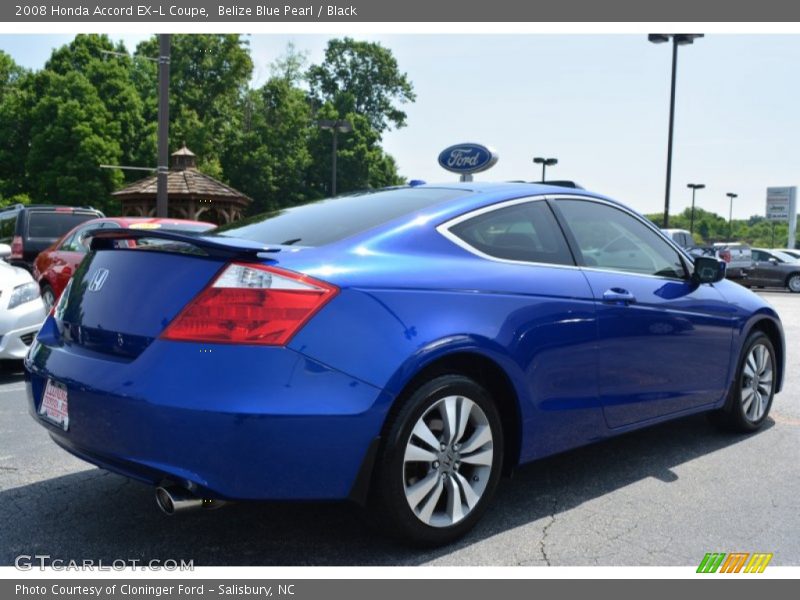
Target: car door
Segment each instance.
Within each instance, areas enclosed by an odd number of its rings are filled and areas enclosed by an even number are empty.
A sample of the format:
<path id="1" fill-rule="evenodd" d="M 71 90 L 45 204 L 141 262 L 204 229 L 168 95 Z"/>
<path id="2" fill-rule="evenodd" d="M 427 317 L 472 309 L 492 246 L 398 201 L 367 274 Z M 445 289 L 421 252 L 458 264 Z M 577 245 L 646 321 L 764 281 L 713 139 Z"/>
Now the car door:
<path id="1" fill-rule="evenodd" d="M 597 310 L 598 342 L 597 346 L 598 390 L 608 426 L 614 429 L 717 402 L 726 391 L 733 329 L 733 315 L 723 297 L 713 285 L 696 285 L 689 276 L 690 263 L 644 219 L 613 203 L 588 198 L 560 198 L 552 201 L 576 255 L 591 286 Z"/>
<path id="2" fill-rule="evenodd" d="M 769 253 L 763 250 L 754 250 L 752 251 L 753 261 L 753 270 L 755 277 L 751 278 L 751 283 L 757 283 L 758 285 L 783 287 L 785 276 L 783 271 L 779 265 L 781 261 Z"/>
<path id="3" fill-rule="evenodd" d="M 475 297 L 489 316 L 495 313 L 491 306 L 497 301 L 514 306 L 505 316 L 496 338 L 519 366 L 527 382 L 528 396 L 537 412 L 535 418 L 523 409 L 524 444 L 520 451 L 525 460 L 577 446 L 600 437 L 605 429 L 605 422 L 597 397 L 595 350 L 597 332 L 593 296 L 585 276 L 575 264 L 571 251 L 550 207 L 543 197 L 514 200 L 466 214 L 440 226 L 439 231 L 456 244 L 484 259 L 456 276 L 466 278 L 456 286 L 488 292 Z"/>

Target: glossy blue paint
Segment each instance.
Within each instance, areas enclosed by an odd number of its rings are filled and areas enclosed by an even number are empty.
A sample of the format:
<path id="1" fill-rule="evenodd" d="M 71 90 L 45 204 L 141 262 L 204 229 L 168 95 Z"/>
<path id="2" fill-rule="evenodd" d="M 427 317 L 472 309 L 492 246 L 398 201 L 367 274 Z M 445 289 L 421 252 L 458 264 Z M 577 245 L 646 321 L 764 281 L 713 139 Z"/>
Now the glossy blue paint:
<path id="1" fill-rule="evenodd" d="M 75 276 L 65 306 L 45 323 L 27 359 L 30 410 L 60 445 L 92 463 L 148 482 L 174 479 L 205 495 L 236 499 L 344 499 L 350 492 L 372 440 L 380 435 L 386 416 L 411 379 L 424 368 L 450 355 L 469 353 L 493 362 L 505 373 L 516 395 L 521 463 L 665 419 L 720 406 L 731 381 L 740 349 L 748 332 L 761 319 L 781 327 L 777 315 L 761 298 L 728 281 L 699 286 L 687 281 L 568 266 L 503 262 L 479 257 L 441 235 L 435 227 L 462 214 L 508 200 L 566 194 L 564 189 L 539 184 L 457 184 L 473 193 L 420 210 L 338 242 L 317 248 L 287 247 L 259 256 L 262 262 L 305 273 L 338 286 L 339 293 L 282 348 L 160 341 L 159 335 L 180 310 L 206 286 L 226 263 L 225 258 L 136 250 L 99 250 L 89 254 Z M 48 377 L 68 386 L 71 425 L 66 433 L 36 416 Z M 110 271 L 101 291 L 90 292 L 87 285 L 99 268 Z M 583 190 L 568 190 L 570 196 L 599 197 Z M 225 246 L 236 249 L 237 240 L 224 239 Z"/>

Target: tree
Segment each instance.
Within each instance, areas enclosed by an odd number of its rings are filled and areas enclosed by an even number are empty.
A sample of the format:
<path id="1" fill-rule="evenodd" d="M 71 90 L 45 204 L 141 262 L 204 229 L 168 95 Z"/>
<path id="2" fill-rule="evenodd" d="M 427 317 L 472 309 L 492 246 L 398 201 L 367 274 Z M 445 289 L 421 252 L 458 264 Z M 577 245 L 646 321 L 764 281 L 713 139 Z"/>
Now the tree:
<path id="1" fill-rule="evenodd" d="M 25 192 L 26 185 L 25 161 L 28 149 L 30 98 L 29 87 L 30 73 L 18 66 L 8 54 L 0 50 L 0 197 L 6 197 Z"/>
<path id="2" fill-rule="evenodd" d="M 411 83 L 405 73 L 400 72 L 397 62 L 391 51 L 378 43 L 357 41 L 347 37 L 342 39 L 333 39 L 328 42 L 323 63 L 309 67 L 307 75 L 311 97 L 320 106 L 327 103 L 333 106 L 340 116 L 355 112 L 366 117 L 368 124 L 380 135 L 392 126 L 399 128 L 405 126 L 407 115 L 396 105 L 414 101 L 416 97 Z"/>
<path id="3" fill-rule="evenodd" d="M 385 153 L 380 145 L 380 134 L 372 128 L 366 116 L 350 112 L 344 116 L 353 126 L 353 132 L 338 134 L 337 172 L 337 192 L 341 193 L 403 184 L 403 179 L 398 175 L 396 164 L 393 158 Z M 330 187 L 332 163 L 332 131 L 315 128 L 310 144 L 313 160 L 313 164 L 310 170 L 310 185 L 320 195 L 330 194 Z M 332 104 L 326 104 L 317 112 L 320 119 L 335 119 L 338 112 Z"/>
<path id="4" fill-rule="evenodd" d="M 304 80 L 306 76 L 305 72 L 308 56 L 308 51 L 298 51 L 293 43 L 289 42 L 286 47 L 285 53 L 270 64 L 270 71 L 273 79 L 281 79 L 292 85 L 297 85 Z"/>
<path id="5" fill-rule="evenodd" d="M 173 35 L 171 39 L 170 80 L 170 138 L 173 148 L 184 142 L 198 155 L 199 165 L 204 171 L 214 176 L 221 176 L 219 156 L 221 150 L 238 132 L 241 125 L 242 99 L 246 96 L 253 66 L 246 40 L 237 34 L 221 35 Z M 157 121 L 157 64 L 147 60 L 138 60 L 134 80 L 145 106 L 145 120 L 151 124 Z M 139 44 L 135 54 L 141 58 L 158 56 L 158 39 L 154 37 Z"/>
<path id="6" fill-rule="evenodd" d="M 70 71 L 64 75 L 45 70 L 37 74 L 35 84 L 38 99 L 31 112 L 30 147 L 26 163 L 29 179 L 30 190 L 37 202 L 47 202 L 55 204 L 92 205 L 113 214 L 119 209 L 109 195 L 122 181 L 121 171 L 100 168 L 100 164 L 118 164 L 122 154 L 119 142 L 119 125 L 104 105 L 95 88 L 84 75 L 76 71 Z"/>
<path id="7" fill-rule="evenodd" d="M 244 113 L 242 134 L 230 140 L 221 155 L 223 171 L 233 186 L 253 197 L 255 201 L 250 212 L 260 212 L 303 203 L 318 196 L 309 188 L 308 171 L 312 161 L 308 143 L 312 126 L 309 106 L 303 91 L 293 86 L 289 80 L 282 78 L 271 78 L 261 89 L 250 92 L 244 101 Z"/>
<path id="8" fill-rule="evenodd" d="M 71 43 L 55 50 L 46 64 L 45 69 L 61 75 L 77 72 L 81 74 L 90 82 L 118 130 L 117 140 L 121 150 L 120 164 L 124 165 L 143 166 L 154 165 L 154 146 L 146 137 L 147 132 L 144 127 L 144 104 L 133 82 L 132 74 L 133 60 L 129 57 L 123 44 L 114 45 L 107 35 L 76 35 Z M 122 172 L 130 180 L 140 176 L 135 172 Z"/>

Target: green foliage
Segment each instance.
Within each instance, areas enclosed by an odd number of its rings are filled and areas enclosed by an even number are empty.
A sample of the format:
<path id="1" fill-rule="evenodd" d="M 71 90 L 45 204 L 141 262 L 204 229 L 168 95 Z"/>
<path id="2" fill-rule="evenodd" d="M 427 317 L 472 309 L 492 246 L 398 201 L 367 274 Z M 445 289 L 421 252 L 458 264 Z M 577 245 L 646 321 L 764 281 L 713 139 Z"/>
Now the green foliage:
<path id="1" fill-rule="evenodd" d="M 733 220 L 730 227 L 726 218 L 699 208 L 695 208 L 694 227 L 694 239 L 700 245 L 711 244 L 716 242 L 733 241 L 743 242 L 755 247 L 762 247 L 771 248 L 775 245 L 781 247 L 785 246 L 788 235 L 788 223 L 773 223 L 767 220 L 762 216 L 756 215 L 744 220 Z M 691 230 L 691 208 L 687 208 L 680 214 L 670 216 L 670 228 Z M 663 214 L 651 214 L 646 217 L 660 227 L 663 219 Z"/>
<path id="2" fill-rule="evenodd" d="M 96 90 L 85 76 L 75 70 L 63 75 L 45 70 L 37 75 L 36 87 L 42 92 L 31 112 L 30 147 L 26 165 L 31 193 L 39 202 L 75 205 L 91 205 L 112 212 L 116 209 L 109 195 L 122 181 L 122 173 L 117 170 L 100 168 L 101 164 L 118 164 L 122 154 L 119 143 L 120 126 L 103 104 Z"/>
<path id="3" fill-rule="evenodd" d="M 332 104 L 339 116 L 354 113 L 365 116 L 369 125 L 380 135 L 392 126 L 399 128 L 405 126 L 407 114 L 397 107 L 397 103 L 413 102 L 416 98 L 413 87 L 406 74 L 400 71 L 396 60 L 390 50 L 378 43 L 358 41 L 347 37 L 328 41 L 324 63 L 310 66 L 307 75 L 312 97 L 318 105 Z"/>
<path id="4" fill-rule="evenodd" d="M 0 207 L 4 207 L 11 206 L 19 204 L 27 205 L 31 204 L 31 198 L 26 194 L 16 194 L 8 197 L 4 197 L 0 196 Z"/>
<path id="5" fill-rule="evenodd" d="M 31 74 L 20 67 L 5 53 L 0 50 L 0 197 L 22 193 L 26 188 L 25 161 L 28 149 L 31 98 L 30 87 Z"/>
<path id="6" fill-rule="evenodd" d="M 261 89 L 249 92 L 242 103 L 243 123 L 239 135 L 231 137 L 221 156 L 225 172 L 236 187 L 255 199 L 251 214 L 298 204 L 318 197 L 309 186 L 308 182 L 311 159 L 308 144 L 313 129 L 309 106 L 302 91 L 283 78 L 272 78 Z"/>
<path id="7" fill-rule="evenodd" d="M 246 38 L 239 35 L 172 35 L 170 69 L 170 145 L 173 152 L 185 142 L 198 156 L 198 168 L 253 197 L 252 213 L 298 204 L 322 197 L 329 191 L 331 171 L 331 133 L 317 128 L 318 118 L 346 118 L 354 124 L 354 132 L 340 135 L 337 189 L 342 192 L 401 183 L 396 163 L 380 146 L 382 132 L 391 126 L 402 127 L 407 116 L 396 105 L 414 100 L 413 88 L 389 50 L 377 44 L 344 39 L 329 42 L 324 63 L 306 68 L 307 54 L 291 45 L 271 65 L 272 78 L 259 89 L 249 88 L 254 68 Z M 158 40 L 155 36 L 139 44 L 133 55 L 106 35 L 77 35 L 70 43 L 55 50 L 42 70 L 31 74 L 0 50 L 0 203 L 17 202 L 13 198 L 60 204 L 93 205 L 115 215 L 121 209 L 109 194 L 143 174 L 138 171 L 99 168 L 101 164 L 152 168 L 156 164 L 158 97 Z M 302 87 L 308 80 L 311 90 Z"/>

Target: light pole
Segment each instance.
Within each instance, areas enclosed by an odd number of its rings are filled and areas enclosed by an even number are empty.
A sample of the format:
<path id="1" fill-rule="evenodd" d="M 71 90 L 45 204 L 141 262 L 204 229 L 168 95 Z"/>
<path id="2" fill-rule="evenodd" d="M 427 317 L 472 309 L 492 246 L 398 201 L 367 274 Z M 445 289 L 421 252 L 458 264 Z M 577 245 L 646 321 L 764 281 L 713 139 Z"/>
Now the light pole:
<path id="1" fill-rule="evenodd" d="M 729 222 L 729 232 L 728 241 L 732 241 L 732 210 L 733 200 L 738 197 L 738 194 L 730 192 L 726 194 L 730 199 Z"/>
<path id="2" fill-rule="evenodd" d="M 346 133 L 351 132 L 353 128 L 352 124 L 346 120 L 330 120 L 324 119 L 318 121 L 318 126 L 323 129 L 332 131 L 332 164 L 331 187 L 331 196 L 336 196 L 337 180 L 337 163 L 338 141 L 338 132 Z"/>
<path id="3" fill-rule="evenodd" d="M 670 194 L 672 159 L 674 121 L 675 96 L 678 48 L 679 45 L 688 45 L 693 43 L 695 39 L 702 37 L 705 34 L 648 34 L 648 41 L 658 44 L 668 42 L 671 38 L 673 43 L 671 81 L 669 125 L 668 134 L 667 167 L 665 193 L 665 204 L 663 224 L 664 229 L 669 227 L 669 216 Z"/>
<path id="4" fill-rule="evenodd" d="M 693 236 L 693 231 L 695 211 L 695 196 L 696 190 L 705 188 L 705 184 L 696 184 L 690 183 L 686 186 L 692 189 L 692 201 L 690 223 L 690 232 Z"/>
<path id="5" fill-rule="evenodd" d="M 536 157 L 532 159 L 535 164 L 542 164 L 542 178 L 541 180 L 544 184 L 545 180 L 546 166 L 555 166 L 558 162 L 558 158 L 552 158 Z"/>
<path id="6" fill-rule="evenodd" d="M 169 89 L 171 40 L 169 34 L 159 34 L 158 83 L 159 87 L 158 102 L 158 128 L 157 135 L 158 143 L 157 184 L 156 217 L 166 218 L 168 214 L 168 195 L 167 190 L 169 166 L 169 149 L 168 145 L 169 133 Z"/>

